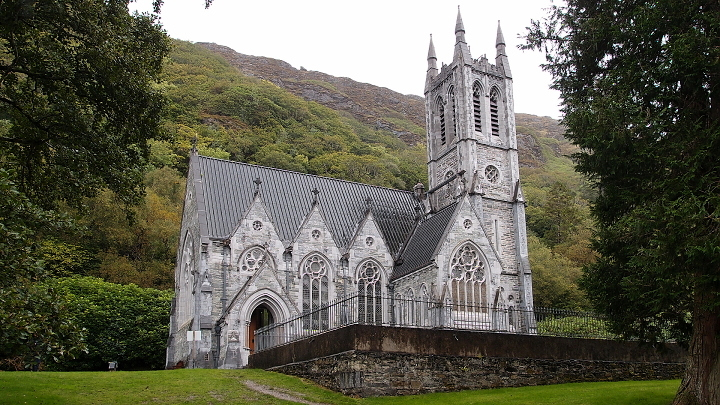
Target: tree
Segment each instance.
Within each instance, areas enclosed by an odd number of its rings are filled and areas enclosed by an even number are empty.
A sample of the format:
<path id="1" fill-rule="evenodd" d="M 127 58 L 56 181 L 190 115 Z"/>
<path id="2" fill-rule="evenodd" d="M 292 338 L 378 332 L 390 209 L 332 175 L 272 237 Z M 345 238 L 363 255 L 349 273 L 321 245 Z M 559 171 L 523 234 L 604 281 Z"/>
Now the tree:
<path id="1" fill-rule="evenodd" d="M 525 48 L 546 50 L 547 61 L 543 67 L 554 76 L 553 87 L 561 92 L 567 136 L 582 149 L 576 156 L 578 170 L 590 177 L 599 193 L 592 210 L 598 226 L 595 247 L 601 257 L 587 268 L 582 282 L 597 309 L 609 315 L 616 333 L 648 341 L 660 341 L 672 338 L 690 343 L 687 368 L 674 404 L 720 404 L 720 163 L 717 158 L 720 153 L 720 2 L 705 0 L 672 1 L 668 0 L 567 0 L 566 5 L 552 7 L 544 22 L 535 21 L 529 29 Z"/>
<path id="2" fill-rule="evenodd" d="M 66 314 L 63 296 L 37 282 L 47 276 L 38 242 L 50 234 L 68 230 L 72 223 L 54 211 L 62 200 L 75 205 L 104 188 L 112 189 L 126 203 L 135 203 L 141 199 L 143 175 L 149 150 L 148 138 L 163 138 L 159 126 L 166 99 L 155 86 L 170 45 L 169 40 L 156 22 L 156 15 L 129 15 L 128 0 L 2 0 L 0 4 L 0 242 L 0 315 L 3 327 L 0 336 L 0 355 L 2 359 L 19 358 L 21 362 L 55 359 L 82 349 L 81 335 Z"/>
<path id="3" fill-rule="evenodd" d="M 0 3 L 0 115 L 9 125 L 0 138 L 0 161 L 2 165 L 16 167 L 17 187 L 34 202 L 45 208 L 53 208 L 58 201 L 79 202 L 82 197 L 94 195 L 99 188 L 108 187 L 128 202 L 137 202 L 140 198 L 145 161 L 149 153 L 148 139 L 163 137 L 158 125 L 165 103 L 163 94 L 154 88 L 170 46 L 169 40 L 151 15 L 129 15 L 128 0 L 87 0 L 71 1 L 43 0 L 37 1 L 7 0 Z"/>
<path id="4" fill-rule="evenodd" d="M 556 181 L 547 192 L 547 197 L 540 207 L 529 207 L 528 217 L 528 226 L 551 247 L 564 243 L 573 235 L 581 219 L 579 209 L 575 202 L 575 195 L 563 182 Z"/>
<path id="5" fill-rule="evenodd" d="M 52 289 L 37 284 L 46 274 L 31 227 L 49 230 L 55 228 L 68 229 L 70 225 L 65 218 L 54 213 L 39 208 L 33 204 L 18 190 L 10 179 L 10 174 L 0 167 L 0 258 L 3 274 L 0 280 L 0 366 L 18 369 L 31 366 L 36 366 L 47 359 L 57 359 L 64 356 L 72 357 L 85 349 L 82 342 L 83 332 L 72 321 L 68 315 L 66 303 L 63 296 Z"/>

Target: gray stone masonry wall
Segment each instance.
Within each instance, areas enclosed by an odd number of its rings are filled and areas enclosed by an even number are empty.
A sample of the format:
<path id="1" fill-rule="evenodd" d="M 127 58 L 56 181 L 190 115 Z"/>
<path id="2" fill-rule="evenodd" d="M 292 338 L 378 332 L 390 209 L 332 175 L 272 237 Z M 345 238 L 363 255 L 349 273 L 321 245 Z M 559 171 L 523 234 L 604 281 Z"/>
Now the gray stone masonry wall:
<path id="1" fill-rule="evenodd" d="M 590 381 L 635 380 L 679 378 L 683 372 L 686 353 L 675 345 L 666 346 L 662 352 L 635 342 L 565 338 L 485 332 L 353 325 L 300 341 L 255 354 L 250 357 L 249 367 L 269 369 L 310 379 L 328 388 L 350 395 L 366 396 L 401 395 L 460 390 Z"/>
<path id="2" fill-rule="evenodd" d="M 327 388 L 349 395 L 362 397 L 392 395 L 411 395 L 436 392 L 554 384 L 576 382 L 668 379 L 680 378 L 684 370 L 684 363 L 652 363 L 586 360 L 558 360 L 538 359 L 446 356 L 383 352 L 350 351 L 318 359 L 271 368 L 271 370 L 311 380 Z"/>

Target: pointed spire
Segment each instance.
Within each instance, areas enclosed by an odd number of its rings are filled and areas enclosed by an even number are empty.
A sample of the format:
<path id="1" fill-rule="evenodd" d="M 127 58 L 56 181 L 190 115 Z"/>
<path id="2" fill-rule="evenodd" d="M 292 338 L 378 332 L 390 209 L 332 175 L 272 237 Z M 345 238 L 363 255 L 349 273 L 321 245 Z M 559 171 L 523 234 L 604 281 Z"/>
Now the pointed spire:
<path id="1" fill-rule="evenodd" d="M 510 68 L 507 55 L 506 54 L 506 46 L 503 34 L 500 25 L 500 21 L 498 21 L 498 25 L 496 41 L 496 65 L 504 71 L 506 77 L 511 78 L 512 74 Z"/>
<path id="2" fill-rule="evenodd" d="M 456 42 L 465 42 L 465 36 L 464 38 L 465 31 L 460 11 L 460 7 L 458 4 L 458 11 L 455 28 Z"/>
<path id="3" fill-rule="evenodd" d="M 496 42 L 497 56 L 504 55 L 505 55 L 505 42 L 503 34 L 501 29 L 500 22 L 498 19 L 498 24 Z"/>
<path id="4" fill-rule="evenodd" d="M 430 36 L 430 42 L 427 60 L 428 62 L 428 68 L 427 72 L 429 76 L 434 76 L 438 74 L 437 65 L 437 60 L 436 53 L 434 45 L 432 38 L 432 33 Z"/>
<path id="5" fill-rule="evenodd" d="M 454 55 L 454 61 L 467 62 L 469 63 L 472 60 L 470 54 L 469 49 L 465 41 L 465 31 L 460 11 L 460 7 L 458 5 L 458 11 L 455 30 L 456 40 Z"/>

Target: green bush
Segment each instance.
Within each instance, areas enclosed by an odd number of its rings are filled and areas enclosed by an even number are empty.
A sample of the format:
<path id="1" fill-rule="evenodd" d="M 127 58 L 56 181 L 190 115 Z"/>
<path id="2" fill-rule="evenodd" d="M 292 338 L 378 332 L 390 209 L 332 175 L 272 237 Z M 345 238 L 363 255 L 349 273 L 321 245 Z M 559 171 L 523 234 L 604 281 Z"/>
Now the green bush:
<path id="1" fill-rule="evenodd" d="M 604 338 L 614 338 L 615 336 L 609 330 L 608 325 L 606 320 L 584 316 L 566 316 L 562 317 L 549 317 L 537 322 L 537 328 L 538 334 L 543 335 L 571 337 Z"/>
<path id="2" fill-rule="evenodd" d="M 173 295 L 172 291 L 163 291 L 150 288 L 141 288 L 133 284 L 125 285 L 109 283 L 93 277 L 71 277 L 50 280 L 46 282 L 61 294 L 66 295 L 69 308 L 76 324 L 86 330 L 87 353 L 82 353 L 74 359 L 63 360 L 55 364 L 49 364 L 48 368 L 67 371 L 80 371 L 107 370 L 109 361 L 117 361 L 122 370 L 137 370 L 160 369 L 164 367 L 166 342 L 168 336 L 170 303 Z"/>

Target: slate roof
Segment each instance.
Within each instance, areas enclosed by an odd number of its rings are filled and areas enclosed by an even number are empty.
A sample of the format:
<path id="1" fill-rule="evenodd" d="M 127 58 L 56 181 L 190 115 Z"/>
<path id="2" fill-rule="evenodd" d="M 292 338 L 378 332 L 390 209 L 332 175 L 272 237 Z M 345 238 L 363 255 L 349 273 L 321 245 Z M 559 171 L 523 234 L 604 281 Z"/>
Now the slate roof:
<path id="1" fill-rule="evenodd" d="M 262 181 L 259 188 L 261 197 L 269 215 L 276 228 L 280 238 L 285 241 L 291 241 L 311 209 L 314 197 L 312 190 L 317 188 L 319 206 L 329 229 L 341 247 L 346 247 L 356 231 L 358 224 L 365 216 L 370 197 L 370 209 L 391 253 L 395 255 L 414 227 L 416 200 L 411 192 L 404 191 L 260 166 L 200 156 L 193 153 L 191 160 L 191 176 L 196 176 L 195 181 L 199 180 L 205 204 L 208 238 L 227 238 L 234 230 L 253 201 L 256 185 L 253 181 L 258 178 Z"/>
<path id="2" fill-rule="evenodd" d="M 434 256 L 435 251 L 455 213 L 458 202 L 449 205 L 437 212 L 421 220 L 417 225 L 406 244 L 406 248 L 402 250 L 399 259 L 394 267 L 391 280 L 395 280 L 430 264 Z"/>

